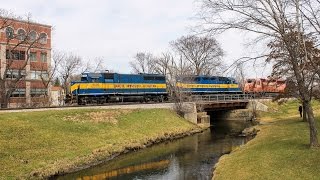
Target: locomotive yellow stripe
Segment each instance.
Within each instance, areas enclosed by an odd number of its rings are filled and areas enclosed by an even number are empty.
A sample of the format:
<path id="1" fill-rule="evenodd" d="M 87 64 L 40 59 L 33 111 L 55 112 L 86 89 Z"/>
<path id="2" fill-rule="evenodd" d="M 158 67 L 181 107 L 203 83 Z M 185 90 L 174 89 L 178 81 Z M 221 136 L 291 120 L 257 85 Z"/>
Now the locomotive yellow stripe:
<path id="1" fill-rule="evenodd" d="M 177 83 L 177 87 L 184 88 L 239 88 L 238 84 L 189 84 L 181 83 Z"/>
<path id="2" fill-rule="evenodd" d="M 134 83 L 77 83 L 71 86 L 71 92 L 79 88 L 82 89 L 164 89 L 166 88 L 166 84 L 152 84 Z"/>

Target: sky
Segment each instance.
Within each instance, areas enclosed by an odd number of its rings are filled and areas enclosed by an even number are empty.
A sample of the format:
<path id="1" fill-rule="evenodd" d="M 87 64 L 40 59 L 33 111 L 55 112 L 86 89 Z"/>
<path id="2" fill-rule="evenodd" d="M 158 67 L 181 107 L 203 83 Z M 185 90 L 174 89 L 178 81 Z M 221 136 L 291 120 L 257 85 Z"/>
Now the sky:
<path id="1" fill-rule="evenodd" d="M 87 62 L 96 58 L 102 58 L 106 67 L 111 70 L 121 73 L 129 73 L 131 70 L 129 63 L 137 52 L 148 52 L 158 55 L 169 50 L 169 43 L 184 35 L 192 33 L 189 28 L 197 23 L 195 18 L 198 8 L 198 4 L 193 0 L 89 0 L 27 0 L 0 0 L 1 8 L 8 10 L 19 16 L 25 16 L 30 13 L 33 21 L 40 23 L 51 25 L 53 27 L 52 36 L 52 49 L 57 50 L 71 52 L 80 56 Z M 223 60 L 226 64 L 230 64 L 235 60 L 247 55 L 250 50 L 244 46 L 245 42 L 243 36 L 236 32 L 229 31 L 216 37 L 226 54 Z M 246 74 L 251 77 L 267 76 L 268 72 L 260 69 L 256 70 L 249 65 Z"/>

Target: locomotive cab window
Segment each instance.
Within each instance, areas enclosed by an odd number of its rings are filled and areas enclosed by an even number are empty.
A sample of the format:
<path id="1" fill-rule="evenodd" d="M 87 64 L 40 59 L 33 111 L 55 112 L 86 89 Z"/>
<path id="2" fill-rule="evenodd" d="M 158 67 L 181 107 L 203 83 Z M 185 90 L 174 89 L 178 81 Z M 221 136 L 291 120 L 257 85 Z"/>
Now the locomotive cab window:
<path id="1" fill-rule="evenodd" d="M 107 82 L 112 83 L 114 80 L 114 73 L 105 73 L 103 74 L 105 82 Z"/>
<path id="2" fill-rule="evenodd" d="M 81 79 L 81 81 L 88 81 L 88 77 L 87 74 L 82 74 Z"/>
<path id="3" fill-rule="evenodd" d="M 99 78 L 92 78 L 92 80 L 91 78 L 92 82 L 99 82 Z"/>
<path id="4" fill-rule="evenodd" d="M 104 73 L 104 78 L 107 79 L 114 79 L 114 73 Z"/>
<path id="5" fill-rule="evenodd" d="M 81 77 L 81 81 L 87 81 L 87 77 Z"/>

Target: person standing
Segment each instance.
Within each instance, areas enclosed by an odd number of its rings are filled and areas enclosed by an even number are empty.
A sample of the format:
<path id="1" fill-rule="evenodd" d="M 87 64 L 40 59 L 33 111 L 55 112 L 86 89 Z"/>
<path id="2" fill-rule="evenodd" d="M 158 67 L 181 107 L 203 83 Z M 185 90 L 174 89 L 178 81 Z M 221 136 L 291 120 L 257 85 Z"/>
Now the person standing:
<path id="1" fill-rule="evenodd" d="M 301 105 L 299 107 L 300 117 L 302 117 L 302 113 L 303 109 Z"/>

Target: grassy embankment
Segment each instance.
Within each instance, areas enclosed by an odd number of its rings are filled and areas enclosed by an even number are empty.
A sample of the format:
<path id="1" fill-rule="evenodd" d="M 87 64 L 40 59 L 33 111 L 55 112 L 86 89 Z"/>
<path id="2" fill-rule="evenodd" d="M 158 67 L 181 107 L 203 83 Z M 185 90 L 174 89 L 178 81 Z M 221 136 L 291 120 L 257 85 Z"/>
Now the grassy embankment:
<path id="1" fill-rule="evenodd" d="M 264 125 L 259 126 L 260 131 L 256 137 L 245 145 L 237 149 L 229 155 L 224 156 L 221 158 L 215 171 L 215 179 L 299 179 L 320 179 L 320 149 L 309 149 L 309 129 L 308 124 L 299 117 L 298 106 L 299 105 L 297 101 L 292 101 L 279 106 L 275 103 L 268 103 L 270 113 L 260 113 L 260 118 Z M 318 102 L 314 102 L 313 107 L 315 114 L 318 128 L 320 131 L 320 106 Z"/>
<path id="2" fill-rule="evenodd" d="M 152 110 L 75 110 L 53 111 L 13 113 L 0 113 L 0 179 L 8 179 L 38 177 L 45 177 L 55 173 L 69 170 L 89 163 L 93 163 L 129 149 L 140 148 L 162 139 L 167 139 L 193 131 L 200 131 L 199 127 L 186 121 L 178 116 L 172 111 L 163 109 L 156 109 Z"/>

